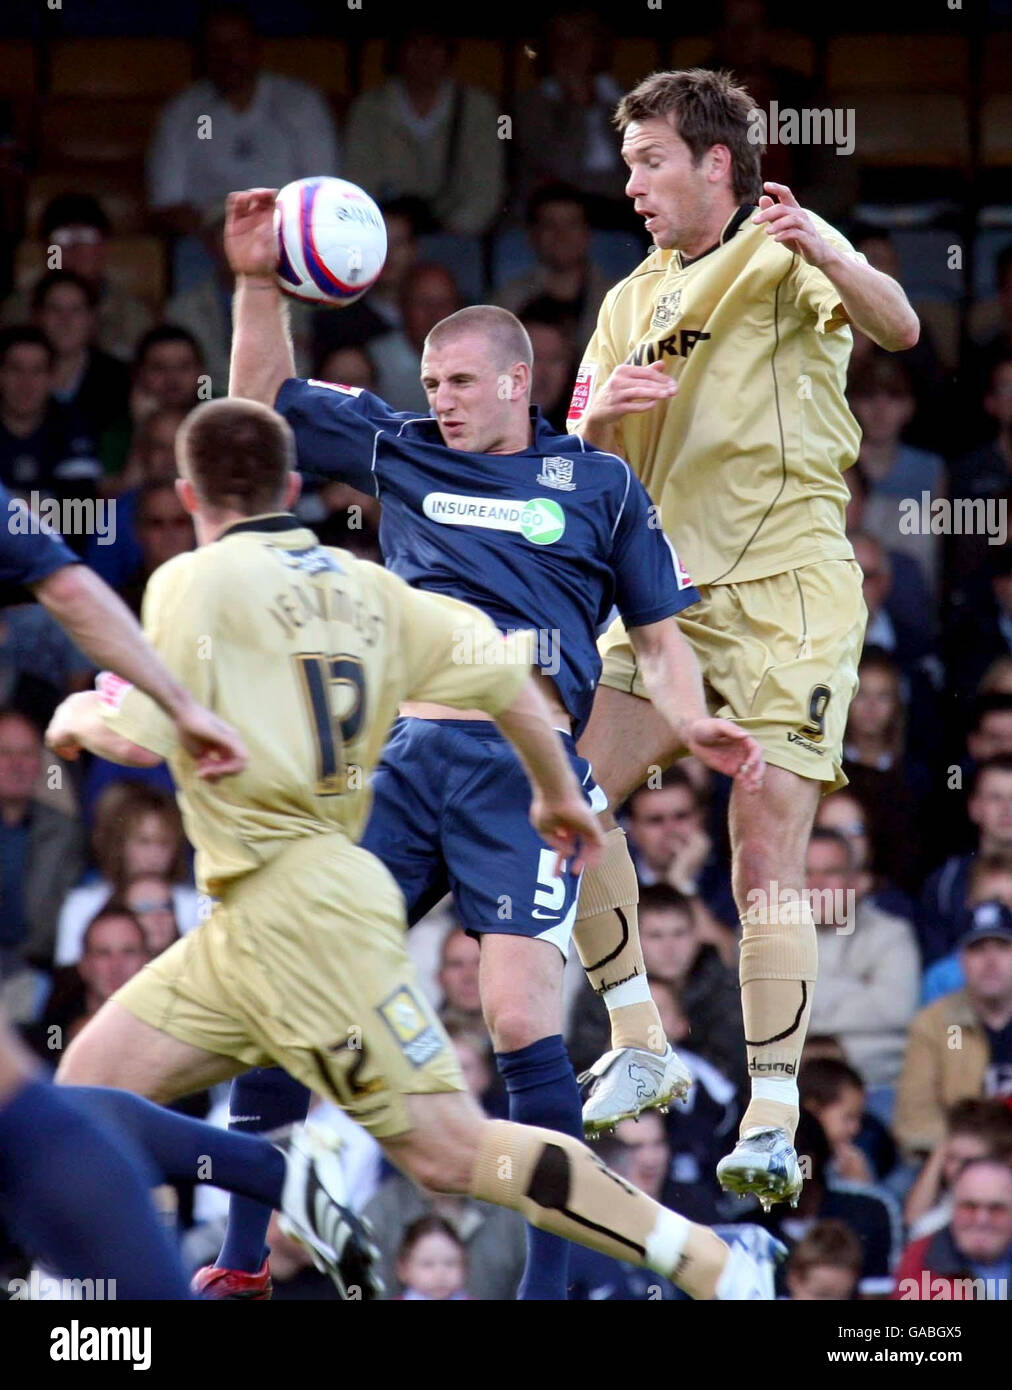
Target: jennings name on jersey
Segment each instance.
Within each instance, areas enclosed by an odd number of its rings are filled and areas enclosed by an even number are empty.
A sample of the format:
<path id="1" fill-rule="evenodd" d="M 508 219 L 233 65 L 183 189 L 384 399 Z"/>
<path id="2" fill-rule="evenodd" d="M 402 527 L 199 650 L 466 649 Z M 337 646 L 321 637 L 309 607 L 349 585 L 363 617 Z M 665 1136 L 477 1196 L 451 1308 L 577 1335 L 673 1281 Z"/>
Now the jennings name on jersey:
<path id="1" fill-rule="evenodd" d="M 852 336 L 837 290 L 825 275 L 750 221 L 754 207 L 742 206 L 729 220 L 716 247 L 688 261 L 678 251 L 656 249 L 606 296 L 579 372 L 567 424 L 576 431 L 596 393 L 618 364 L 661 362 L 680 387 L 674 397 L 620 420 L 617 445 L 660 508 L 664 528 L 675 541 L 697 584 L 734 583 L 767 577 L 820 560 L 854 558 L 845 534 L 844 510 L 850 494 L 841 474 L 856 458 L 861 433 L 844 396 Z M 820 234 L 837 252 L 863 262 L 843 236 L 818 216 L 810 214 Z"/>
<path id="2" fill-rule="evenodd" d="M 536 409 L 531 409 L 532 441 L 527 449 L 507 454 L 473 454 L 446 446 L 434 419 L 396 411 L 367 390 L 292 379 L 283 384 L 275 406 L 294 428 L 300 467 L 305 473 L 340 479 L 383 500 L 380 540 L 387 567 L 413 586 L 473 604 L 487 614 L 501 631 L 535 630 L 537 664 L 552 677 L 579 733 L 588 718 L 601 666 L 595 639 L 616 607 L 628 628 L 660 621 L 698 600 L 698 594 L 651 512 L 646 492 L 622 459 L 592 449 L 576 436 L 556 434 Z"/>

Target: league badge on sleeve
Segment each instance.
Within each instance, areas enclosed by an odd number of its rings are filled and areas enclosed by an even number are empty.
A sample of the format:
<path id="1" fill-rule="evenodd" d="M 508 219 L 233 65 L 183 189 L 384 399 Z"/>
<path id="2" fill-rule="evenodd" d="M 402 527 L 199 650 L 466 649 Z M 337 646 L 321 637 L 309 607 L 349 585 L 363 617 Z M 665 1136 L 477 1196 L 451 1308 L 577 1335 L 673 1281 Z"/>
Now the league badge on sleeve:
<path id="1" fill-rule="evenodd" d="M 567 416 L 567 422 L 579 422 L 586 410 L 592 393 L 594 380 L 597 372 L 597 363 L 582 363 L 578 371 L 573 393 Z"/>

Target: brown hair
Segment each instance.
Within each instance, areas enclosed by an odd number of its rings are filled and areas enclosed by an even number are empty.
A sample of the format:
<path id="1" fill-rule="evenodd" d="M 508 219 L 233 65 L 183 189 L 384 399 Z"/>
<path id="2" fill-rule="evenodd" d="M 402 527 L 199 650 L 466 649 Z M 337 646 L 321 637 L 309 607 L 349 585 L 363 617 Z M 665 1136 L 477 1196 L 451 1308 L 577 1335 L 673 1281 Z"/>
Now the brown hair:
<path id="1" fill-rule="evenodd" d="M 890 654 L 883 649 L 875 646 L 868 646 L 864 651 L 858 663 L 859 682 L 863 675 L 874 672 L 887 677 L 891 681 L 894 709 L 883 736 L 890 755 L 895 762 L 903 758 L 906 740 L 906 711 L 904 703 L 900 669 Z"/>
<path id="2" fill-rule="evenodd" d="M 848 398 L 865 397 L 881 393 L 900 398 L 914 398 L 910 374 L 906 366 L 884 350 L 876 350 L 854 367 L 850 374 L 847 389 Z"/>
<path id="3" fill-rule="evenodd" d="M 191 481 L 200 502 L 215 510 L 250 515 L 277 510 L 281 506 L 286 476 L 295 464 L 294 435 L 284 418 L 258 402 L 229 398 L 197 405 L 181 424 L 175 441 L 180 473 Z"/>
<path id="4" fill-rule="evenodd" d="M 757 109 L 755 101 L 744 87 L 737 83 L 730 72 L 693 68 L 653 73 L 642 81 L 620 101 L 613 118 L 619 130 L 623 132 L 630 123 L 658 117 L 665 119 L 690 149 L 694 165 L 698 166 L 704 154 L 715 145 L 726 145 L 731 157 L 731 188 L 738 203 L 757 203 L 763 185 L 760 172 L 762 144 L 748 137 L 755 127 L 753 114 Z"/>
<path id="5" fill-rule="evenodd" d="M 138 819 L 148 814 L 160 816 L 177 840 L 177 847 L 165 876 L 171 882 L 185 881 L 188 876 L 182 822 L 174 799 L 169 793 L 142 783 L 123 780 L 109 784 L 101 793 L 96 803 L 92 839 L 95 857 L 101 874 L 119 890 L 126 884 L 126 843 Z"/>
<path id="6" fill-rule="evenodd" d="M 114 894 L 95 914 L 88 923 L 82 936 L 80 956 L 84 956 L 88 952 L 93 929 L 105 919 L 128 919 L 140 935 L 142 942 L 147 950 L 147 940 L 140 919 L 120 897 Z"/>
<path id="7" fill-rule="evenodd" d="M 457 1247 L 465 1264 L 467 1259 L 466 1247 L 454 1228 L 442 1217 L 431 1214 L 416 1219 L 406 1227 L 397 1255 L 398 1263 L 408 1258 L 418 1243 L 427 1236 L 433 1234 L 443 1235 Z"/>
<path id="8" fill-rule="evenodd" d="M 788 1267 L 792 1273 L 804 1274 L 817 1266 L 827 1266 L 849 1270 L 857 1276 L 864 1265 L 860 1240 L 843 1221 L 831 1219 L 817 1221 L 794 1248 L 790 1255 Z"/>
<path id="9" fill-rule="evenodd" d="M 982 881 L 989 876 L 999 874 L 1012 875 L 1012 854 L 1000 851 L 992 851 L 976 855 L 971 861 L 966 898 L 967 904 L 974 907 L 979 900 L 978 896 Z"/>

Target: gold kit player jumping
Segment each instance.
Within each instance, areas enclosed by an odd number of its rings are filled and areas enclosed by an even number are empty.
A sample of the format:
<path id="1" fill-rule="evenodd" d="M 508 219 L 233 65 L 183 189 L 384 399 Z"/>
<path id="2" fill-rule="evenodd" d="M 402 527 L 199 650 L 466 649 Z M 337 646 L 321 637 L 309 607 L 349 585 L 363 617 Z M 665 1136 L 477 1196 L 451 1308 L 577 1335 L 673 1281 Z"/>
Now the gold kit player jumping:
<path id="1" fill-rule="evenodd" d="M 615 116 L 630 174 L 626 189 L 656 246 L 643 263 L 607 294 L 578 375 L 568 422 L 587 442 L 625 458 L 644 484 L 703 601 L 677 616 L 702 668 L 711 712 L 732 718 L 757 739 L 769 766 L 763 795 L 750 798 L 731 790 L 732 885 L 741 920 L 740 978 L 751 1093 L 736 1149 L 718 1165 L 718 1179 L 730 1191 L 795 1202 L 802 1184 L 792 1140 L 798 1119 L 797 1075 L 817 971 L 816 930 L 803 892 L 805 851 L 819 796 L 843 785 L 842 740 L 866 623 L 860 571 L 845 533 L 846 484 L 841 474 L 856 458 L 860 434 L 844 396 L 853 325 L 886 350 L 908 349 L 918 341 L 919 323 L 898 283 L 873 268 L 825 221 L 800 207 L 788 187 L 760 181 L 760 146 L 752 141 L 754 102 L 727 74 L 698 69 L 652 74 L 622 100 Z M 618 621 L 601 639 L 604 668 L 592 715 L 579 746 L 613 806 L 679 753 L 668 724 L 649 706 L 633 651 Z M 574 935 L 583 963 L 612 957 L 597 982 L 608 1004 L 610 983 L 620 983 L 626 1003 L 640 969 L 635 929 L 636 878 L 621 831 L 611 829 L 605 863 L 585 874 Z M 643 1032 L 622 1044 L 648 1049 L 655 1034 L 645 993 L 638 1012 Z M 606 1095 L 587 1101 L 598 1127 L 611 1116 Z"/>

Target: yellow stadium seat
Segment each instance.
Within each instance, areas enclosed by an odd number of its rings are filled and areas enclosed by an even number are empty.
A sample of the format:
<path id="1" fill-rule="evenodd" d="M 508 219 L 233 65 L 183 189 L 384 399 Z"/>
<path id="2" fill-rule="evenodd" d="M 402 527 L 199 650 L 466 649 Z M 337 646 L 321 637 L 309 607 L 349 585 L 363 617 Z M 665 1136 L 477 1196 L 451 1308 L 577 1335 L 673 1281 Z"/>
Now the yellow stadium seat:
<path id="1" fill-rule="evenodd" d="M 89 166 L 74 166 L 72 173 L 56 170 L 36 174 L 29 181 L 26 202 L 26 225 L 29 236 L 39 235 L 41 216 L 46 206 L 54 197 L 64 193 L 87 194 L 96 198 L 108 217 L 115 235 L 126 235 L 143 231 L 147 220 L 144 182 L 139 170 L 123 172 L 107 165 Z"/>
<path id="2" fill-rule="evenodd" d="M 858 164 L 957 167 L 966 163 L 969 151 L 968 119 L 964 103 L 958 96 L 942 94 L 859 90 L 833 93 L 833 106 L 854 110 L 855 159 Z"/>
<path id="3" fill-rule="evenodd" d="M 76 38 L 58 40 L 52 45 L 50 91 L 56 96 L 128 97 L 146 95 L 164 98 L 182 89 L 193 79 L 193 52 L 190 45 L 182 40 L 154 38 Z"/>
<path id="4" fill-rule="evenodd" d="M 839 35 L 828 40 L 826 84 L 830 90 L 876 89 L 885 92 L 931 92 L 952 93 L 965 91 L 969 80 L 969 40 L 957 36 L 865 34 L 861 35 Z"/>
<path id="5" fill-rule="evenodd" d="M 78 163 L 142 163 L 159 110 L 159 102 L 109 98 L 100 100 L 77 97 L 53 98 L 43 109 L 41 124 L 41 141 L 44 166 L 50 168 Z"/>
<path id="6" fill-rule="evenodd" d="M 346 97 L 350 91 L 348 46 L 342 40 L 321 38 L 281 38 L 265 40 L 263 44 L 263 65 L 265 69 L 306 82 L 328 95 Z"/>
<path id="7" fill-rule="evenodd" d="M 156 310 L 160 310 L 166 292 L 167 282 L 165 247 L 161 239 L 153 236 L 114 237 L 109 244 L 107 271 L 110 281 L 147 302 Z M 46 248 L 42 242 L 25 240 L 16 247 L 14 262 L 14 283 L 19 288 L 33 284 L 47 269 Z"/>

